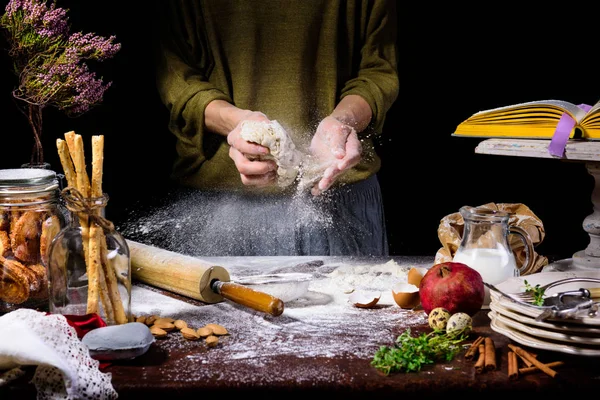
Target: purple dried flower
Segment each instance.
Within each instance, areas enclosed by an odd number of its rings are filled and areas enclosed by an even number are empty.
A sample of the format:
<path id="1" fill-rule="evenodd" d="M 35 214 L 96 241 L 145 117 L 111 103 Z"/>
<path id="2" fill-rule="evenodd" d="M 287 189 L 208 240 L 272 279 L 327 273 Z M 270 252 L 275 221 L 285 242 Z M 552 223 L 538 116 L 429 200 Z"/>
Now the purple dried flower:
<path id="1" fill-rule="evenodd" d="M 48 5 L 46 0 L 10 0 L 5 8 L 5 12 L 0 18 L 0 27 L 4 28 L 10 46 L 9 53 L 13 59 L 14 71 L 19 79 L 19 84 L 13 92 L 13 96 L 24 104 L 22 111 L 27 117 L 34 134 L 36 144 L 32 161 L 43 162 L 43 152 L 41 146 L 41 112 L 47 106 L 53 106 L 72 116 L 80 115 L 101 102 L 105 91 L 111 86 L 111 82 L 105 83 L 87 68 L 85 60 L 103 61 L 111 58 L 122 48 L 114 36 L 104 37 L 89 33 L 84 34 L 80 32 L 70 34 L 66 9 L 57 8 L 55 0 Z"/>

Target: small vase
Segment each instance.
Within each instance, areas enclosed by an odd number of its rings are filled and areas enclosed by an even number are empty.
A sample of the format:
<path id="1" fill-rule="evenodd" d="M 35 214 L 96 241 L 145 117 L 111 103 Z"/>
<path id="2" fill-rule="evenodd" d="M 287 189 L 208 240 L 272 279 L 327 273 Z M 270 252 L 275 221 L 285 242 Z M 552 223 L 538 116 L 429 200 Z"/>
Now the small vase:
<path id="1" fill-rule="evenodd" d="M 49 261 L 49 282 L 50 312 L 66 315 L 82 315 L 97 313 L 109 326 L 132 322 L 131 307 L 131 272 L 129 248 L 124 238 L 112 225 L 102 227 L 95 223 L 94 219 L 83 213 L 75 213 L 70 219 L 69 224 L 58 233 L 50 248 Z M 86 199 L 103 215 L 109 197 L 105 196 Z M 72 200 L 63 194 L 68 205 Z"/>

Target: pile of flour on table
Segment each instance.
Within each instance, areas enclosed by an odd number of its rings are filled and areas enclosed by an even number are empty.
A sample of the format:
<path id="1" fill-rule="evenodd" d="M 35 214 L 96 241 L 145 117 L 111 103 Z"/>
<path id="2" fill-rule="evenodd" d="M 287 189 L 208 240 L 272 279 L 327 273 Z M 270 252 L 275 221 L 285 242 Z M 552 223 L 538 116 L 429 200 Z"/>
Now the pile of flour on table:
<path id="1" fill-rule="evenodd" d="M 191 328 L 198 328 L 208 323 L 217 323 L 227 328 L 230 334 L 222 339 L 221 347 L 227 351 L 227 358 L 261 365 L 264 360 L 280 355 L 293 355 L 297 357 L 372 356 L 381 345 L 392 345 L 397 336 L 406 328 L 427 323 L 427 316 L 423 311 L 403 309 L 396 305 L 391 294 L 391 287 L 397 282 L 406 282 L 408 270 L 413 267 L 429 267 L 431 263 L 421 264 L 400 265 L 394 260 L 378 264 L 365 264 L 328 261 L 317 267 L 303 269 L 297 257 L 250 257 L 245 265 L 221 263 L 233 276 L 243 275 L 312 271 L 313 277 L 305 296 L 287 303 L 282 315 L 274 317 L 226 300 L 222 302 L 199 307 L 161 294 L 156 290 L 135 286 L 132 292 L 132 310 L 135 315 L 149 315 L 154 314 L 185 320 Z M 367 309 L 356 307 L 348 301 L 352 289 L 381 291 L 381 297 L 375 307 Z M 192 341 L 185 341 L 179 334 L 171 333 L 168 338 L 161 342 L 161 346 L 174 351 L 193 348 L 203 344 Z M 212 350 L 197 356 L 206 364 L 224 355 Z M 282 260 L 287 260 L 287 266 L 282 264 Z"/>

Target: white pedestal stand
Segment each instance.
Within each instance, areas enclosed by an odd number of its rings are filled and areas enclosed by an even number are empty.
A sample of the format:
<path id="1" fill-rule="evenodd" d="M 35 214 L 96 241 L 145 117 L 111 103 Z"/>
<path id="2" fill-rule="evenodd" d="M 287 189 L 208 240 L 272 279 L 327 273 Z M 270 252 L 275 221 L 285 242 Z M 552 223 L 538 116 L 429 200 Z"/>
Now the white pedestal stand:
<path id="1" fill-rule="evenodd" d="M 600 142 L 592 141 L 570 140 L 567 144 L 564 155 L 561 159 L 548 153 L 549 140 L 527 139 L 494 139 L 483 140 L 475 149 L 475 153 L 485 154 L 545 158 L 580 161 L 585 162 L 588 173 L 594 177 L 594 186 L 591 197 L 593 205 L 593 213 L 587 216 L 583 222 L 583 229 L 589 234 L 590 242 L 586 248 L 575 253 L 572 258 L 556 261 L 542 268 L 542 272 L 553 271 L 590 270 L 600 271 Z"/>

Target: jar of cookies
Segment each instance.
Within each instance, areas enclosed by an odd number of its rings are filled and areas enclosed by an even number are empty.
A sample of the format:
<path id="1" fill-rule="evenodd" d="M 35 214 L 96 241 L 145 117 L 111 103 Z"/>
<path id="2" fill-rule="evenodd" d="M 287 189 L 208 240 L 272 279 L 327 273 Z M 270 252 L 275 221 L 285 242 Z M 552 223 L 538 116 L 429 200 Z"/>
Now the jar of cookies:
<path id="1" fill-rule="evenodd" d="M 59 203 L 59 181 L 56 173 L 50 169 L 32 168 L 19 168 L 15 169 L 0 169 L 0 315 L 21 308 L 29 308 L 48 311 L 48 259 L 50 246 L 54 238 L 65 225 L 66 216 Z"/>

